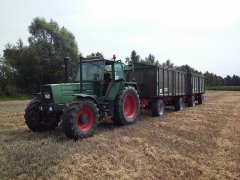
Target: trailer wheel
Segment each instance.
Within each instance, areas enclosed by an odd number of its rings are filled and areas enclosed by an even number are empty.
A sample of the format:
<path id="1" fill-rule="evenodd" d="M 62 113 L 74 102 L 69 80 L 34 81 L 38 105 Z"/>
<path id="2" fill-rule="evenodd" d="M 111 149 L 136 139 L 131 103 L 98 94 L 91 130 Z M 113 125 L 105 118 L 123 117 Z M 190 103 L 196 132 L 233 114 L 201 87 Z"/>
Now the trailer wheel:
<path id="1" fill-rule="evenodd" d="M 196 105 L 195 102 L 195 96 L 190 96 L 188 99 L 188 107 L 191 107 Z"/>
<path id="2" fill-rule="evenodd" d="M 44 119 L 44 118 L 40 110 L 39 111 L 39 107 L 41 103 L 40 99 L 36 98 L 30 102 L 25 110 L 25 116 L 24 114 L 25 122 L 29 128 L 30 129 L 34 132 L 41 132 L 53 129 L 58 126 L 58 124 L 60 120 L 56 118 L 57 119 L 51 119 L 51 121 L 48 120 L 50 119 Z"/>
<path id="3" fill-rule="evenodd" d="M 152 103 L 152 116 L 163 116 L 165 111 L 165 109 L 164 102 L 160 99 L 157 100 Z"/>
<path id="4" fill-rule="evenodd" d="M 184 106 L 184 102 L 182 98 L 180 98 L 180 97 L 176 99 L 175 102 L 175 109 L 176 111 L 181 110 L 183 110 Z"/>
<path id="5" fill-rule="evenodd" d="M 198 97 L 198 104 L 203 104 L 204 98 L 205 97 L 201 94 L 199 94 Z"/>
<path id="6" fill-rule="evenodd" d="M 98 110 L 95 104 L 91 101 L 77 100 L 78 101 L 73 101 L 69 106 L 64 109 L 62 117 L 61 116 L 62 122 L 62 128 L 66 136 L 72 139 L 76 140 L 80 138 L 84 138 L 91 137 L 95 131 L 99 122 L 99 115 Z"/>
<path id="7" fill-rule="evenodd" d="M 114 118 L 112 119 L 115 124 L 120 125 L 126 125 L 134 123 L 138 120 L 140 112 L 140 105 L 139 96 L 135 88 L 131 86 L 127 86 L 117 98 L 115 102 L 114 113 Z"/>

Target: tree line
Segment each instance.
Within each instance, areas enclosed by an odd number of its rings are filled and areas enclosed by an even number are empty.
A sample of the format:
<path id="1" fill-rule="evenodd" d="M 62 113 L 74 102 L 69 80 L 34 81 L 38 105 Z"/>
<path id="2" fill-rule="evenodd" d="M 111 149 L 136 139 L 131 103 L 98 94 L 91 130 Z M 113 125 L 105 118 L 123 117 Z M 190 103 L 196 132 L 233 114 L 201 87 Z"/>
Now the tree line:
<path id="1" fill-rule="evenodd" d="M 38 92 L 41 84 L 59 83 L 64 81 L 63 57 L 69 57 L 69 73 L 71 77 L 75 76 L 77 64 L 81 54 L 79 51 L 74 35 L 64 27 L 60 27 L 55 21 L 51 20 L 48 22 L 43 18 L 38 17 L 33 19 L 28 29 L 30 35 L 28 38 L 28 45 L 25 45 L 21 39 L 18 40 L 16 44 L 7 44 L 4 50 L 4 54 L 0 56 L 0 96 L 13 96 L 17 94 L 29 94 Z M 223 78 L 215 74 L 207 72 L 203 74 L 203 73 L 196 70 L 188 65 L 179 66 L 175 66 L 169 59 L 162 63 L 153 56 L 155 55 L 151 54 L 142 59 L 133 49 L 129 57 L 126 57 L 125 62 L 128 64 L 132 62 L 137 62 L 150 64 L 168 69 L 173 69 L 205 75 L 207 86 L 220 85 L 240 85 L 240 77 L 235 75 L 231 77 L 229 76 Z M 98 52 L 90 54 L 91 56 L 95 56 L 104 55 Z"/>

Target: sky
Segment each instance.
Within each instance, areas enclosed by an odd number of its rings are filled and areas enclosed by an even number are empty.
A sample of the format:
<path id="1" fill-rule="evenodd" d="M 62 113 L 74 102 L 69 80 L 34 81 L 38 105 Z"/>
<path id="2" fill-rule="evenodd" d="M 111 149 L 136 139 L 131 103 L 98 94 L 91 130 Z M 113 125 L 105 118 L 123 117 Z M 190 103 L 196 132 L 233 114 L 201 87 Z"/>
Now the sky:
<path id="1" fill-rule="evenodd" d="M 28 42 L 27 39 L 30 35 L 27 28 L 35 17 L 40 17 L 44 18 L 48 21 L 52 19 L 60 25 L 66 28 L 75 35 L 79 50 L 83 55 L 87 55 L 93 52 L 99 52 L 103 53 L 105 58 L 111 58 L 114 53 L 118 59 L 125 60 L 125 57 L 130 56 L 132 50 L 135 50 L 143 59 L 152 53 L 160 63 L 169 59 L 176 65 L 183 65 L 187 64 L 199 71 L 204 72 L 208 71 L 224 77 L 228 75 L 232 76 L 233 74 L 240 75 L 240 0 L 146 0 L 46 0 L 0 0 L 0 54 L 3 55 L 3 51 L 7 43 L 15 44 L 20 37 L 27 46 Z"/>

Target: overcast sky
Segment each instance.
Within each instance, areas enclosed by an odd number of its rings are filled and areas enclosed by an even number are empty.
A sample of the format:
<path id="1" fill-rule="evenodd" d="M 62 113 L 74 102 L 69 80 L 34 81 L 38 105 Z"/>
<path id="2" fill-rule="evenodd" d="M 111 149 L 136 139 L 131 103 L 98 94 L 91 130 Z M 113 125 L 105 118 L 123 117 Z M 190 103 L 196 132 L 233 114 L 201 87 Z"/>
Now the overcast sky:
<path id="1" fill-rule="evenodd" d="M 104 56 L 110 58 L 112 54 L 116 54 L 117 58 L 124 60 L 134 49 L 142 58 L 147 57 L 149 53 L 153 54 L 160 63 L 169 59 L 176 65 L 180 65 L 187 64 L 196 69 L 203 72 L 209 71 L 222 76 L 237 74 L 240 75 L 240 0 L 141 0 L 58 0 L 0 0 L 0 54 L 3 55 L 3 49 L 7 43 L 15 43 L 20 37 L 27 45 L 27 38 L 29 37 L 28 28 L 34 17 L 44 17 L 48 22 L 51 18 L 61 26 L 65 26 L 68 30 L 74 34 L 80 51 L 85 55 L 95 52 L 102 52 Z"/>

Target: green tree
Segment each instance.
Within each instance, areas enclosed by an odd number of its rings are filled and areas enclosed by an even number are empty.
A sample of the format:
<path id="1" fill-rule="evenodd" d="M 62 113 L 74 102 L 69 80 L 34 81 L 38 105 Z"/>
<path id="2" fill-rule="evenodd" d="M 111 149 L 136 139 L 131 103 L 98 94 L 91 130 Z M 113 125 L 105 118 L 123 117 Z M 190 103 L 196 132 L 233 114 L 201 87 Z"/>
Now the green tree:
<path id="1" fill-rule="evenodd" d="M 16 78 L 16 84 L 22 91 L 26 93 L 38 91 L 40 84 L 53 83 L 60 82 L 64 80 L 63 60 L 64 57 L 70 57 L 70 76 L 75 76 L 76 68 L 78 61 L 78 48 L 75 39 L 74 35 L 70 32 L 64 27 L 60 27 L 57 23 L 52 20 L 49 22 L 42 18 L 35 18 L 29 27 L 30 37 L 28 38 L 29 46 L 25 46 L 21 40 L 17 41 L 16 45 L 12 45 L 8 44 L 4 51 L 4 58 L 6 59 L 6 63 L 12 68 L 14 69 Z"/>
<path id="2" fill-rule="evenodd" d="M 17 93 L 17 92 L 16 83 L 15 85 L 16 80 L 14 78 L 14 71 L 6 62 L 4 58 L 0 55 L 0 96 L 16 95 Z"/>
<path id="3" fill-rule="evenodd" d="M 232 84 L 231 85 L 235 86 L 239 86 L 240 84 L 240 77 L 236 75 L 233 75 L 231 79 L 232 79 L 231 82 L 232 80 Z"/>
<path id="4" fill-rule="evenodd" d="M 131 60 L 130 57 L 125 57 L 125 61 L 127 64 L 131 64 Z"/>
<path id="5" fill-rule="evenodd" d="M 86 56 L 88 57 L 104 57 L 102 53 L 100 52 L 95 52 L 97 53 L 92 53 L 89 55 Z"/>
<path id="6" fill-rule="evenodd" d="M 224 84 L 224 78 L 220 76 L 217 76 L 218 81 L 218 85 L 221 86 L 225 85 Z"/>
<path id="7" fill-rule="evenodd" d="M 135 50 L 134 49 L 131 53 L 130 57 L 126 57 L 125 60 L 125 61 L 127 64 L 136 63 L 140 62 L 140 55 L 137 54 Z"/>
<path id="8" fill-rule="evenodd" d="M 212 74 L 212 79 L 211 86 L 216 86 L 220 85 L 220 83 L 217 75 L 216 74 Z"/>
<path id="9" fill-rule="evenodd" d="M 147 58 L 146 56 L 144 62 L 143 60 L 144 63 L 158 66 L 159 65 L 159 61 L 156 60 L 154 55 L 153 54 L 149 54 Z"/>
<path id="10" fill-rule="evenodd" d="M 78 61 L 78 48 L 75 39 L 74 35 L 70 32 L 64 27 L 60 27 L 55 21 L 51 20 L 48 22 L 43 18 L 38 17 L 34 19 L 29 27 L 29 31 L 31 35 L 28 39 L 30 45 L 37 53 L 40 59 L 43 68 L 45 69 L 46 73 L 44 73 L 44 81 L 47 81 L 49 83 L 54 83 L 58 82 L 62 80 L 64 76 L 64 72 L 62 66 L 63 61 L 63 57 L 70 57 L 70 75 L 74 76 L 74 72 Z"/>
<path id="11" fill-rule="evenodd" d="M 217 76 L 217 75 L 213 73 L 209 73 L 208 71 L 203 74 L 206 78 L 206 86 L 219 86 L 224 85 L 224 80 L 221 76 Z"/>
<path id="12" fill-rule="evenodd" d="M 224 85 L 229 86 L 233 83 L 231 82 L 232 80 L 230 76 L 228 74 L 224 79 Z"/>
<path id="13" fill-rule="evenodd" d="M 164 61 L 161 65 L 160 63 L 159 66 L 165 69 L 174 69 L 175 68 L 174 63 L 171 62 L 170 59 L 167 59 L 165 63 Z"/>
<path id="14" fill-rule="evenodd" d="M 207 78 L 205 80 L 206 86 L 210 86 L 210 79 L 211 75 L 208 71 L 204 73 L 204 76 Z"/>
<path id="15" fill-rule="evenodd" d="M 175 69 L 180 71 L 192 73 L 200 75 L 202 75 L 202 72 L 196 70 L 187 64 L 186 65 L 178 66 L 177 65 Z"/>
<path id="16" fill-rule="evenodd" d="M 19 40 L 16 45 L 10 45 L 9 43 L 4 51 L 4 56 L 6 59 L 6 64 L 8 64 L 12 69 L 14 78 L 11 81 L 12 85 L 14 83 L 18 88 L 22 90 L 22 93 L 31 93 L 39 89 L 40 84 L 42 79 L 42 74 L 44 74 L 46 70 L 42 69 L 42 65 L 38 55 L 36 53 L 32 47 L 24 46 L 21 40 Z"/>
<path id="17" fill-rule="evenodd" d="M 0 96 L 3 96 L 4 94 L 4 87 L 6 86 L 5 82 L 6 82 L 5 78 L 4 67 L 4 61 L 3 63 L 4 60 L 2 56 L 0 54 Z"/>
<path id="18" fill-rule="evenodd" d="M 154 55 L 150 54 L 149 53 L 148 57 L 145 58 L 145 62 L 148 64 L 155 65 L 156 64 L 155 57 Z"/>

